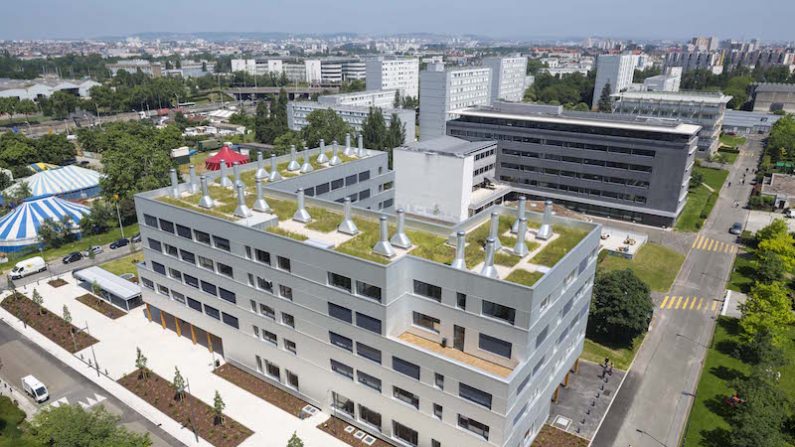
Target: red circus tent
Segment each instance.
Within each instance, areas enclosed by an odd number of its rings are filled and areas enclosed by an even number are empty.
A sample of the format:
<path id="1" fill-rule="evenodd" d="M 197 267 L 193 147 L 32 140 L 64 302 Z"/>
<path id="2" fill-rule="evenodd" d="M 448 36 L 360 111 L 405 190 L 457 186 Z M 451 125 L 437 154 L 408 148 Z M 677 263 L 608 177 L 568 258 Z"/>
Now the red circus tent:
<path id="1" fill-rule="evenodd" d="M 205 160 L 205 165 L 206 169 L 212 171 L 221 169 L 220 168 L 221 159 L 225 161 L 227 167 L 231 167 L 236 162 L 242 165 L 249 162 L 249 158 L 246 156 L 232 150 L 227 146 L 223 146 L 215 155 Z"/>

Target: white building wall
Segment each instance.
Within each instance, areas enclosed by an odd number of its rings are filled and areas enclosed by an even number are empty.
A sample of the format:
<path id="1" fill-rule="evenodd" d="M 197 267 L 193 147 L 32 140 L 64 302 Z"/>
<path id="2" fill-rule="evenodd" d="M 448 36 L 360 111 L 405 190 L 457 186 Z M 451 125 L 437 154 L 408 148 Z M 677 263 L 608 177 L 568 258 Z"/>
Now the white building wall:
<path id="1" fill-rule="evenodd" d="M 425 140 L 445 135 L 445 124 L 448 120 L 455 119 L 456 115 L 450 112 L 456 110 L 479 105 L 488 105 L 491 101 L 491 69 L 482 67 L 447 70 L 443 70 L 442 64 L 432 64 L 422 74 L 419 123 L 420 127 L 420 140 Z"/>
<path id="2" fill-rule="evenodd" d="M 519 102 L 523 99 L 526 79 L 527 62 L 527 58 L 523 56 L 521 57 L 496 57 L 483 59 L 483 65 L 492 69 L 492 81 L 491 96 L 492 100 L 502 100 L 514 102 Z"/>
<path id="3" fill-rule="evenodd" d="M 431 217 L 448 221 L 458 222 L 468 218 L 469 197 L 472 189 L 473 156 L 462 158 L 451 156 L 396 149 L 393 153 L 393 164 L 395 172 L 395 201 L 396 207 L 405 209 L 409 213 Z"/>
<path id="4" fill-rule="evenodd" d="M 592 109 L 596 109 L 604 87 L 609 81 L 611 94 L 623 91 L 629 87 L 633 80 L 635 67 L 633 55 L 613 55 L 603 54 L 598 56 L 597 61 L 597 70 L 594 90 L 592 102 Z"/>
<path id="5" fill-rule="evenodd" d="M 322 78 L 322 73 L 321 60 L 306 60 L 304 61 L 306 72 L 306 82 L 310 84 L 316 84 L 321 82 Z"/>
<path id="6" fill-rule="evenodd" d="M 366 74 L 367 90 L 374 90 L 399 89 L 401 92 L 401 96 L 410 96 L 416 98 L 419 93 L 419 62 L 418 58 L 404 59 L 373 58 L 366 61 Z"/>

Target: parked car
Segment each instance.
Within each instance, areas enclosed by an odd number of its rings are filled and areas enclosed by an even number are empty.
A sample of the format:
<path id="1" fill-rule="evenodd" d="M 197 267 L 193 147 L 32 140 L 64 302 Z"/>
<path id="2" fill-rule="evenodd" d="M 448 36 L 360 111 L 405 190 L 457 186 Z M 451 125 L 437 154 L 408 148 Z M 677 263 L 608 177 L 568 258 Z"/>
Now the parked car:
<path id="1" fill-rule="evenodd" d="M 81 260 L 83 257 L 82 253 L 76 252 L 72 252 L 65 256 L 62 260 L 63 264 L 67 264 Z"/>
<path id="2" fill-rule="evenodd" d="M 122 238 L 116 241 L 115 241 L 110 244 L 110 249 L 115 249 L 123 247 L 128 245 L 130 241 L 126 238 Z"/>
<path id="3" fill-rule="evenodd" d="M 135 274 L 131 273 L 124 273 L 120 275 L 121 278 L 126 280 L 130 281 L 135 278 Z"/>
<path id="4" fill-rule="evenodd" d="M 791 208 L 788 208 L 784 210 L 783 215 L 786 218 L 791 218 L 795 217 L 795 212 L 794 214 Z"/>
<path id="5" fill-rule="evenodd" d="M 28 394 L 38 403 L 46 401 L 49 397 L 48 391 L 45 385 L 32 375 L 28 375 L 21 379 L 23 390 Z"/>
<path id="6" fill-rule="evenodd" d="M 15 267 L 10 271 L 10 279 L 19 279 L 29 275 L 47 270 L 47 265 L 43 257 L 37 256 L 16 263 Z"/>
<path id="7" fill-rule="evenodd" d="M 136 233 L 138 234 L 133 235 L 130 242 L 137 243 L 141 242 L 141 237 L 140 233 Z"/>
<path id="8" fill-rule="evenodd" d="M 742 233 L 743 227 L 742 223 L 738 222 L 736 222 L 731 226 L 730 231 L 729 229 L 730 234 L 736 235 L 740 235 Z"/>
<path id="9" fill-rule="evenodd" d="M 88 249 L 83 251 L 81 251 L 82 256 L 85 257 L 89 257 L 91 254 L 96 255 L 101 253 L 105 250 L 100 246 L 92 246 Z"/>

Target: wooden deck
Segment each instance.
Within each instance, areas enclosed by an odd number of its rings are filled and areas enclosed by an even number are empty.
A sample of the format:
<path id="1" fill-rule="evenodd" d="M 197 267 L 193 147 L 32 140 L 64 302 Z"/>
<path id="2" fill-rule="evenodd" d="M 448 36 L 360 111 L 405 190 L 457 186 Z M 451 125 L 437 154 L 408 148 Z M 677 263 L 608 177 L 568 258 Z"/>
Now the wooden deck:
<path id="1" fill-rule="evenodd" d="M 443 356 L 474 367 L 503 378 L 507 378 L 513 371 L 513 368 L 506 367 L 450 347 L 443 347 L 437 342 L 428 340 L 408 332 L 403 332 L 398 338 L 403 341 Z"/>

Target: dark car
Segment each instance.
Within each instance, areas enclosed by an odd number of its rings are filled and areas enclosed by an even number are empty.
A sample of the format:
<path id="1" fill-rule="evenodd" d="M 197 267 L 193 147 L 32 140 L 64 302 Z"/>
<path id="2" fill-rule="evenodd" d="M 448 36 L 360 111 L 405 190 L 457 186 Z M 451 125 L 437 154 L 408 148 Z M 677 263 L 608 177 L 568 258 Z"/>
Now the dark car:
<path id="1" fill-rule="evenodd" d="M 64 257 L 61 261 L 65 264 L 68 264 L 73 262 L 78 261 L 83 258 L 82 254 L 78 252 L 72 252 Z"/>
<path id="2" fill-rule="evenodd" d="M 735 222 L 731 227 L 729 231 L 731 234 L 736 235 L 740 235 L 742 232 L 743 227 L 742 223 L 738 222 Z"/>
<path id="3" fill-rule="evenodd" d="M 118 239 L 120 240 L 115 241 L 110 244 L 110 249 L 115 249 L 126 246 L 130 243 L 129 239 L 125 238 Z"/>
<path id="4" fill-rule="evenodd" d="M 131 240 L 134 244 L 135 243 L 141 242 L 141 237 L 140 233 L 138 233 L 133 236 L 132 236 Z"/>

